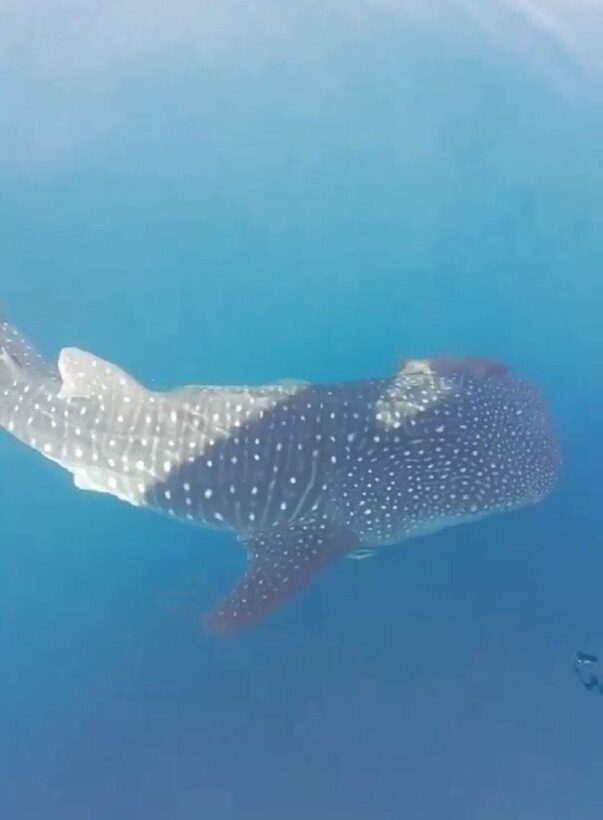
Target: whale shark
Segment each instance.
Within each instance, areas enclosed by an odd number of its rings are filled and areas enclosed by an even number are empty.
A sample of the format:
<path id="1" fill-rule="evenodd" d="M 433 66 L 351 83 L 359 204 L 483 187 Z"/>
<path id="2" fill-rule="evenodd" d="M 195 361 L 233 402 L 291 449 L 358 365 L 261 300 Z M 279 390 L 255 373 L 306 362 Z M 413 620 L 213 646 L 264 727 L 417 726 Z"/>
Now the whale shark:
<path id="1" fill-rule="evenodd" d="M 254 386 L 185 386 L 162 392 L 148 389 L 120 367 L 80 348 L 63 347 L 56 363 L 46 360 L 15 327 L 0 321 L 0 427 L 71 473 L 77 489 L 107 493 L 138 507 L 149 508 L 181 520 L 235 532 L 247 553 L 247 569 L 230 594 L 203 620 L 208 630 L 223 634 L 253 623 L 304 588 L 317 573 L 340 558 L 371 554 L 377 548 L 539 502 L 554 488 L 560 468 L 560 451 L 545 402 L 536 386 L 511 374 L 508 366 L 485 359 L 450 356 L 404 359 L 391 375 L 346 383 L 318 384 L 296 381 Z"/>

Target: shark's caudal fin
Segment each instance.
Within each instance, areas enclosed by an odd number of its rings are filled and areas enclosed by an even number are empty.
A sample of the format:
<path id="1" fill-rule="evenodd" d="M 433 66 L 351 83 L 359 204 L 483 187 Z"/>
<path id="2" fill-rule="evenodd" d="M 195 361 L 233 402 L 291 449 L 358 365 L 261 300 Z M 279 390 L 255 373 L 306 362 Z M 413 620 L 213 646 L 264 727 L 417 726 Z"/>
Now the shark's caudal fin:
<path id="1" fill-rule="evenodd" d="M 357 539 L 347 528 L 321 521 L 307 524 L 291 525 L 285 529 L 254 536 L 246 539 L 249 563 L 246 572 L 233 591 L 219 607 L 204 618 L 204 626 L 208 631 L 221 634 L 230 633 L 254 623 L 274 608 L 303 589 L 316 573 L 336 559 L 359 545 Z"/>
<path id="2" fill-rule="evenodd" d="M 45 381 L 54 382 L 58 380 L 58 372 L 55 366 L 45 360 L 22 334 L 6 322 L 0 320 L 0 428 L 6 428 L 14 432 L 14 418 L 24 398 L 31 386 Z"/>
<path id="3" fill-rule="evenodd" d="M 155 480 L 155 464 L 149 446 L 151 424 L 156 437 L 165 427 L 158 413 L 140 423 L 140 436 L 134 430 L 148 392 L 119 367 L 77 348 L 62 348 L 56 366 L 45 361 L 25 338 L 9 325 L 3 322 L 0 326 L 0 426 L 19 440 L 72 473 L 75 485 L 81 489 L 108 493 L 136 505 L 143 505 L 148 484 Z M 164 466 L 168 459 L 162 450 L 160 463 Z"/>
<path id="4" fill-rule="evenodd" d="M 26 377 L 58 377 L 58 372 L 56 366 L 45 360 L 29 341 L 15 328 L 4 321 L 0 321 L 0 355 L 5 365 L 4 369 L 0 376 L 0 384 L 10 376 L 15 370 L 21 372 Z"/>

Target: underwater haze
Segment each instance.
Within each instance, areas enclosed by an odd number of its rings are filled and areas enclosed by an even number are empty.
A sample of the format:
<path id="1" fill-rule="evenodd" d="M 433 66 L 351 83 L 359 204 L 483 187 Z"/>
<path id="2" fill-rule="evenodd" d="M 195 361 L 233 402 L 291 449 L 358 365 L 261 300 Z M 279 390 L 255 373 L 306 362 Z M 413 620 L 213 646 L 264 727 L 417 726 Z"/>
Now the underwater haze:
<path id="1" fill-rule="evenodd" d="M 153 390 L 195 384 L 264 384 L 285 379 L 337 382 L 393 375 L 403 359 L 445 353 L 505 362 L 546 396 L 564 458 L 558 486 L 539 504 L 387 547 L 365 560 L 342 560 L 325 570 L 302 594 L 242 633 L 224 638 L 204 632 L 201 619 L 230 590 L 246 559 L 234 535 L 185 525 L 74 487 L 73 477 L 1 431 L 0 437 L 0 818 L 13 820 L 599 820 L 603 815 L 601 757 L 603 695 L 574 674 L 576 652 L 603 658 L 602 424 L 603 298 L 603 8 L 595 2 L 555 0 L 395 0 L 212 2 L 92 2 L 26 0 L 0 9 L 0 317 L 22 329 L 50 359 L 72 345 L 114 362 Z"/>

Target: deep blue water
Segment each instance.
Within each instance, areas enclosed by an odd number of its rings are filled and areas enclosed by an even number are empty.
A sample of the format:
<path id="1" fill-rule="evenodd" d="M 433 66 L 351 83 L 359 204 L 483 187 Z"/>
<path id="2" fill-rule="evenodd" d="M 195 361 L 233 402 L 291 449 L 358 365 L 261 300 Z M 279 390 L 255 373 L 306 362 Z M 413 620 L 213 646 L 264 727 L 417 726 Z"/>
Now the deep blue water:
<path id="1" fill-rule="evenodd" d="M 105 497 L 76 491 L 69 476 L 6 436 L 0 438 L 0 795 L 6 820 L 399 820 L 558 820 L 602 818 L 601 749 L 603 697 L 582 689 L 571 671 L 576 649 L 603 654 L 601 495 L 603 120 L 600 103 L 587 94 L 563 94 L 519 61 L 471 42 L 407 34 L 384 24 L 365 37 L 299 57 L 220 59 L 201 68 L 183 59 L 124 73 L 111 92 L 112 121 L 92 134 L 87 110 L 84 137 L 62 154 L 0 165 L 0 296 L 4 312 L 50 355 L 72 343 L 120 364 L 151 386 L 259 382 L 285 378 L 339 380 L 391 373 L 401 356 L 445 351 L 498 357 L 541 385 L 552 407 L 566 460 L 559 489 L 540 506 L 423 538 L 363 562 L 343 561 L 317 580 L 301 597 L 250 632 L 226 642 L 202 634 L 198 618 L 233 581 L 244 559 L 233 537 L 179 525 Z"/>

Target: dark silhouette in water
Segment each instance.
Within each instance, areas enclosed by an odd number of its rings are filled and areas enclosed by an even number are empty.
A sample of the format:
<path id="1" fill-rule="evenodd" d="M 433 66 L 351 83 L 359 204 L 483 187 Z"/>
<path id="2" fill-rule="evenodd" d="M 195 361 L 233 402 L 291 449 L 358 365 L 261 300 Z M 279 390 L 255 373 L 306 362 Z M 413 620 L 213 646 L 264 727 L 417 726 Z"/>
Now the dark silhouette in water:
<path id="1" fill-rule="evenodd" d="M 73 474 L 77 488 L 110 493 L 135 505 L 152 508 L 178 518 L 236 531 L 247 550 L 250 565 L 236 589 L 205 622 L 213 631 L 226 631 L 252 622 L 305 586 L 315 573 L 345 554 L 390 543 L 540 501 L 556 483 L 560 459 L 544 402 L 533 385 L 510 376 L 507 366 L 485 360 L 456 357 L 404 360 L 395 375 L 346 384 L 321 385 L 292 382 L 263 386 L 223 387 L 190 386 L 164 393 L 149 391 L 118 367 L 76 348 L 62 349 L 56 366 L 45 361 L 13 327 L 0 323 L 0 426 Z"/>
<path id="2" fill-rule="evenodd" d="M 598 663 L 598 657 L 591 654 L 581 652 L 577 652 L 574 664 L 574 669 L 577 676 L 584 688 L 588 691 L 597 691 L 603 695 L 603 686 L 597 674 L 591 672 L 588 678 L 584 677 L 583 670 L 585 666 L 591 666 Z"/>

